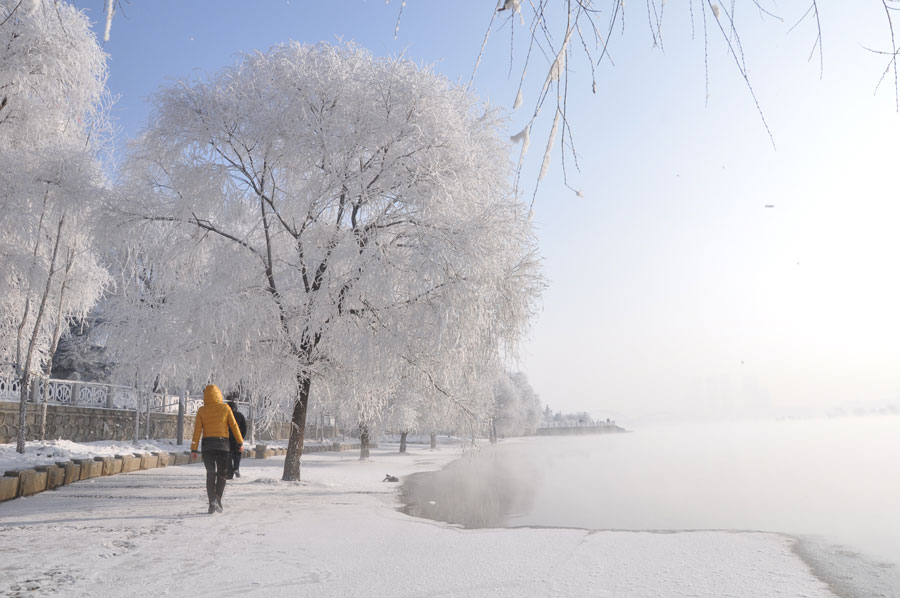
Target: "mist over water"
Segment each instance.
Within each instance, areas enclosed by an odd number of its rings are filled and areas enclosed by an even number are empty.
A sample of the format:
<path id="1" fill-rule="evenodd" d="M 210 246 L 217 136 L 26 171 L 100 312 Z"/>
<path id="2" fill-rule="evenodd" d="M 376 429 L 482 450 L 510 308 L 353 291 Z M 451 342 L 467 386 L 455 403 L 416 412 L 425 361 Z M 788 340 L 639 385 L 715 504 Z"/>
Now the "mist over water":
<path id="1" fill-rule="evenodd" d="M 800 537 L 804 557 L 830 570 L 847 565 L 825 562 L 835 554 L 857 556 L 871 563 L 876 575 L 900 581 L 900 415 L 797 421 L 669 425 L 636 430 L 630 433 L 571 437 L 539 437 L 511 440 L 456 462 L 443 471 L 414 477 L 405 486 L 407 513 L 474 527 L 546 526 L 597 529 L 660 530 L 726 529 L 772 531 Z"/>

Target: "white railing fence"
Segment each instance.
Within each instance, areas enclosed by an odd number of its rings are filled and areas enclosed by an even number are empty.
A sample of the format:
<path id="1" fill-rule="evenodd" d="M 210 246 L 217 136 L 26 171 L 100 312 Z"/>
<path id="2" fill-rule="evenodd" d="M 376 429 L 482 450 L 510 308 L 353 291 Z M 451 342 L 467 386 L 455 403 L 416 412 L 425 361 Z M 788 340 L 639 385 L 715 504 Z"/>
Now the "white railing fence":
<path id="1" fill-rule="evenodd" d="M 134 419 L 134 442 L 141 438 L 151 438 L 151 414 L 172 414 L 178 416 L 177 440 L 180 445 L 184 433 L 190 434 L 190 430 L 185 430 L 184 416 L 194 416 L 203 404 L 202 392 L 192 394 L 187 391 L 177 394 L 152 392 L 132 387 L 100 383 L 39 377 L 33 381 L 26 402 L 44 406 L 57 405 L 84 408 L 132 411 L 138 415 Z M 21 398 L 20 381 L 9 363 L 0 363 L 0 401 L 19 402 Z M 257 406 L 242 396 L 236 402 L 238 408 L 247 419 L 249 441 L 254 444 L 258 427 L 262 424 L 262 429 L 269 429 L 271 422 L 260 423 L 257 419 Z M 179 413 L 179 405 L 183 399 L 184 410 Z"/>
<path id="2" fill-rule="evenodd" d="M 47 378 L 38 378 L 32 386 L 28 401 L 39 404 L 45 402 L 50 404 L 105 409 L 133 410 L 138 409 L 158 413 L 178 413 L 180 395 L 144 391 L 131 387 L 99 383 Z M 6 367 L 0 370 L 0 401 L 18 402 L 21 397 L 19 378 Z M 202 397 L 193 398 L 189 393 L 186 398 L 185 413 L 193 416 L 202 404 Z"/>

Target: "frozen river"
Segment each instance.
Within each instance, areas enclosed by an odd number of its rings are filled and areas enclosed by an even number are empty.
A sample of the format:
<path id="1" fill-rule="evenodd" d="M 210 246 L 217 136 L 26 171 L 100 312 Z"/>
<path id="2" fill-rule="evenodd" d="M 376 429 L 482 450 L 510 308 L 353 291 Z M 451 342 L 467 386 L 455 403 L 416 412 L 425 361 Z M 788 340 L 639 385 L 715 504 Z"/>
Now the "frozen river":
<path id="1" fill-rule="evenodd" d="M 460 460 L 443 471 L 414 477 L 408 484 L 412 513 L 474 527 L 561 527 L 640 530 L 754 530 L 784 533 L 801 539 L 797 549 L 819 574 L 848 595 L 900 596 L 900 415 L 822 420 L 662 426 L 622 434 L 576 437 L 541 437 L 507 442 L 473 457 Z"/>

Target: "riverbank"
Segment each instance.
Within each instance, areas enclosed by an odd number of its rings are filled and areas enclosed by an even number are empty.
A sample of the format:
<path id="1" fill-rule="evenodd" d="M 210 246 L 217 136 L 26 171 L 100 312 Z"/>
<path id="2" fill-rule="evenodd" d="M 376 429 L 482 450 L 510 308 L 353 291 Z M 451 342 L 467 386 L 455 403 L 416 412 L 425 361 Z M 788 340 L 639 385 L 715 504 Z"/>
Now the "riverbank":
<path id="1" fill-rule="evenodd" d="M 348 452 L 305 455 L 301 483 L 280 482 L 283 457 L 244 461 L 241 478 L 228 483 L 224 498 L 225 514 L 206 515 L 202 464 L 151 470 L 89 480 L 0 505 L 0 595 L 128 596 L 192 595 L 201 596 L 491 596 L 597 596 L 627 598 L 696 596 L 700 597 L 798 595 L 822 598 L 834 597 L 793 552 L 793 540 L 776 534 L 705 532 L 679 533 L 603 532 L 569 529 L 468 529 L 404 515 L 398 508 L 398 484 L 382 481 L 387 473 L 405 479 L 417 472 L 438 470 L 461 456 L 459 448 L 444 443 L 437 451 L 414 445 L 402 456 L 395 445 L 383 444 L 367 462 Z"/>
<path id="2" fill-rule="evenodd" d="M 406 513 L 472 528 L 561 528 L 681 533 L 696 530 L 750 531 L 779 534 L 795 539 L 794 550 L 817 576 L 842 597 L 900 597 L 900 558 L 895 511 L 898 489 L 892 467 L 898 457 L 894 439 L 895 419 L 880 421 L 716 424 L 645 429 L 624 436 L 515 439 L 485 450 L 480 458 L 458 460 L 440 471 L 415 474 L 405 481 L 403 498 Z"/>

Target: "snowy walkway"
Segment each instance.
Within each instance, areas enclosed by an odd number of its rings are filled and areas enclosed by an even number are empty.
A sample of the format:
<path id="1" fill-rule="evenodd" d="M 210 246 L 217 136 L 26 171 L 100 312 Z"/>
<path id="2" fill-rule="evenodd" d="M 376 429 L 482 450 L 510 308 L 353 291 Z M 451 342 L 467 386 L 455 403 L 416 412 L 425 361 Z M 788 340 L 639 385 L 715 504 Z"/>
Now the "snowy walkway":
<path id="1" fill-rule="evenodd" d="M 224 496 L 225 514 L 206 515 L 203 465 L 171 467 L 89 480 L 31 497 L 0 504 L 0 596 L 89 596 L 93 598 L 130 596 L 389 597 L 464 596 L 496 598 L 500 596 L 703 597 L 833 597 L 792 552 L 789 539 L 769 534 L 592 532 L 577 530 L 535 529 L 466 530 L 406 516 L 396 510 L 398 485 L 380 482 L 387 473 L 402 477 L 416 471 L 439 468 L 459 454 L 449 447 L 436 452 L 413 446 L 407 456 L 377 448 L 371 461 L 361 463 L 352 452 L 305 455 L 301 483 L 279 482 L 284 458 L 243 461 L 243 478 L 229 483 Z"/>

